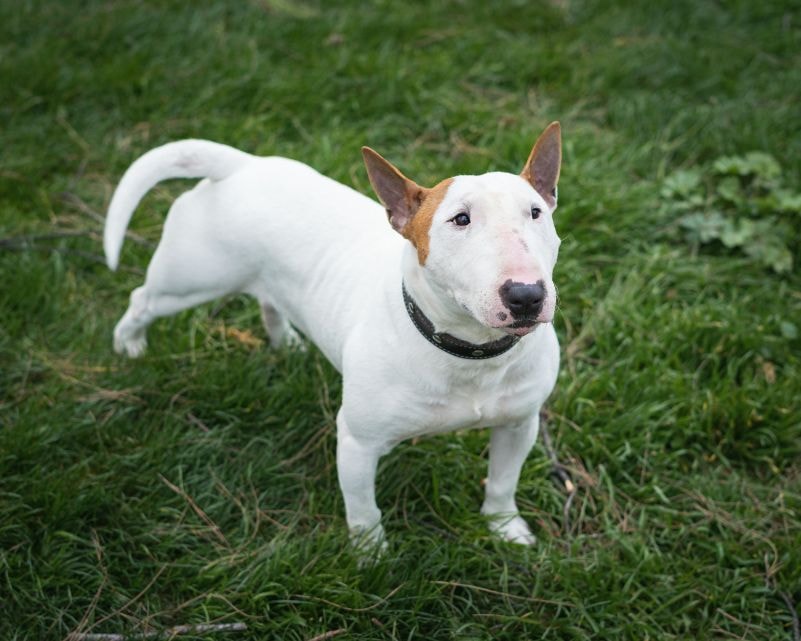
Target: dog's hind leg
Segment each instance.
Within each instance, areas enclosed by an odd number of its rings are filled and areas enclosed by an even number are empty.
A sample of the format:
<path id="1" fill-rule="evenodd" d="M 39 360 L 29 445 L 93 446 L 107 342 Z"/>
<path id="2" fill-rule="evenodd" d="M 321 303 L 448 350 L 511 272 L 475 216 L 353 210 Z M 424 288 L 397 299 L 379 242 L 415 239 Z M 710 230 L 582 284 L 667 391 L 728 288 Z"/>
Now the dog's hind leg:
<path id="1" fill-rule="evenodd" d="M 246 260 L 232 260 L 230 250 L 217 241 L 214 233 L 204 229 L 186 208 L 179 207 L 180 199 L 174 204 L 165 226 L 164 233 L 148 268 L 145 283 L 132 292 L 129 307 L 116 326 L 114 332 L 114 350 L 132 357 L 140 356 L 146 348 L 146 329 L 157 318 L 167 316 L 226 295 L 245 291 L 257 272 Z"/>
<path id="2" fill-rule="evenodd" d="M 264 297 L 260 297 L 260 305 L 262 318 L 264 326 L 269 337 L 271 346 L 275 348 L 283 346 L 295 347 L 302 345 L 302 341 L 299 335 L 296 331 L 290 324 L 287 318 L 274 306 L 270 300 Z"/>
<path id="3" fill-rule="evenodd" d="M 146 337 L 146 329 L 155 317 L 148 309 L 148 297 L 145 285 L 132 291 L 130 298 L 130 305 L 114 329 L 114 348 L 116 352 L 134 358 L 141 356 L 144 352 L 147 344 Z"/>
<path id="4" fill-rule="evenodd" d="M 224 292 L 219 293 L 199 292 L 179 294 L 155 291 L 146 284 L 134 290 L 131 295 L 129 307 L 114 329 L 114 348 L 116 352 L 134 358 L 141 356 L 147 347 L 146 332 L 147 328 L 156 318 L 173 315 L 181 311 L 209 301 L 228 293 Z"/>

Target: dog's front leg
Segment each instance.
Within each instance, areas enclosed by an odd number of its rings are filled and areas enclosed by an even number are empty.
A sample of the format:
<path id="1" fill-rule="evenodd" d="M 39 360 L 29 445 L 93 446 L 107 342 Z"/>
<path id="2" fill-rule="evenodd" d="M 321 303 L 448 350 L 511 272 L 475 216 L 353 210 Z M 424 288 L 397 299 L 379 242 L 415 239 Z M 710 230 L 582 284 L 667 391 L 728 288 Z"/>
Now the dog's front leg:
<path id="1" fill-rule="evenodd" d="M 380 522 L 381 514 L 375 500 L 375 479 L 378 460 L 382 452 L 382 448 L 376 444 L 365 442 L 355 437 L 349 430 L 341 408 L 337 416 L 337 468 L 339 481 L 345 504 L 347 521 L 352 541 L 357 548 L 364 551 L 379 550 L 385 549 L 384 531 Z"/>
<path id="2" fill-rule="evenodd" d="M 515 494 L 522 466 L 531 448 L 536 440 L 539 428 L 539 413 L 535 412 L 530 420 L 520 425 L 493 428 L 491 435 L 489 463 L 489 472 L 485 490 L 485 500 L 480 512 L 490 518 L 490 529 L 505 540 L 526 545 L 534 544 L 536 540 L 525 521 L 519 514 L 515 499 Z"/>

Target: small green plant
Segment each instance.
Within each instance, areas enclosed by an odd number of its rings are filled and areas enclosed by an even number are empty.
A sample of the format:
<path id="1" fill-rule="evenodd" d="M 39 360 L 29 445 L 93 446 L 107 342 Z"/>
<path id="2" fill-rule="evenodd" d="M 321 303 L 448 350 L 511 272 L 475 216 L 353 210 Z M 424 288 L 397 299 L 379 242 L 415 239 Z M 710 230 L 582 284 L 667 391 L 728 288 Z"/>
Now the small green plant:
<path id="1" fill-rule="evenodd" d="M 801 232 L 801 194 L 782 187 L 781 167 L 774 157 L 766 153 L 756 151 L 740 156 L 721 157 L 702 167 L 676 171 L 665 179 L 661 191 L 664 203 L 661 209 L 676 220 L 691 245 L 695 247 L 712 243 L 720 243 L 727 248 L 740 251 L 777 273 L 791 272 L 793 265 L 793 253 L 798 249 Z"/>

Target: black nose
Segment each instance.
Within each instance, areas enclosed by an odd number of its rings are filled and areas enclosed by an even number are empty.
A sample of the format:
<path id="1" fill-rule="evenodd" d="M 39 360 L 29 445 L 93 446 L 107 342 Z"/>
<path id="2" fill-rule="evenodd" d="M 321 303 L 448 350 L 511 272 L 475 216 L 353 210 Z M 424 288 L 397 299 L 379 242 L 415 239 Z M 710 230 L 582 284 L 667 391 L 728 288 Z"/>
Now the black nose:
<path id="1" fill-rule="evenodd" d="M 500 293 L 501 299 L 510 311 L 513 317 L 517 319 L 522 318 L 535 318 L 541 310 L 546 294 L 545 288 L 542 281 L 532 284 L 527 284 L 515 282 L 508 280 L 500 289 Z"/>

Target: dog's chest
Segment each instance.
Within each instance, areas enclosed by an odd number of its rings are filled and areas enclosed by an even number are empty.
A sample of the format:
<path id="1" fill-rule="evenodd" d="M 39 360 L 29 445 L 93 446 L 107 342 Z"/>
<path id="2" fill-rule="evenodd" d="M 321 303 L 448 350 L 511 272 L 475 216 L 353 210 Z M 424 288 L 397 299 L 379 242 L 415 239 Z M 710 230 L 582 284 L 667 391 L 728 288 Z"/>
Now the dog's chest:
<path id="1" fill-rule="evenodd" d="M 535 404 L 531 390 L 518 389 L 511 393 L 504 392 L 501 388 L 493 387 L 489 389 L 484 388 L 457 390 L 441 397 L 429 399 L 420 409 L 415 435 L 443 433 L 450 431 L 517 424 L 529 420 Z"/>
<path id="2" fill-rule="evenodd" d="M 365 362 L 376 364 L 371 352 L 366 352 L 345 371 L 343 399 L 344 416 L 355 436 L 382 441 L 391 446 L 409 438 L 468 429 L 513 426 L 529 422 L 552 390 L 557 376 L 559 360 L 556 336 L 551 328 L 537 336 L 528 337 L 510 357 L 484 361 L 464 361 L 428 350 L 421 354 L 410 351 L 387 350 L 388 357 L 382 360 L 379 369 L 364 367 Z"/>
<path id="3" fill-rule="evenodd" d="M 434 413 L 444 429 L 465 429 L 473 427 L 480 427 L 486 424 L 511 418 L 509 408 L 511 404 L 509 399 L 505 397 L 499 398 L 488 397 L 483 395 L 469 396 L 453 395 L 440 405 Z"/>

